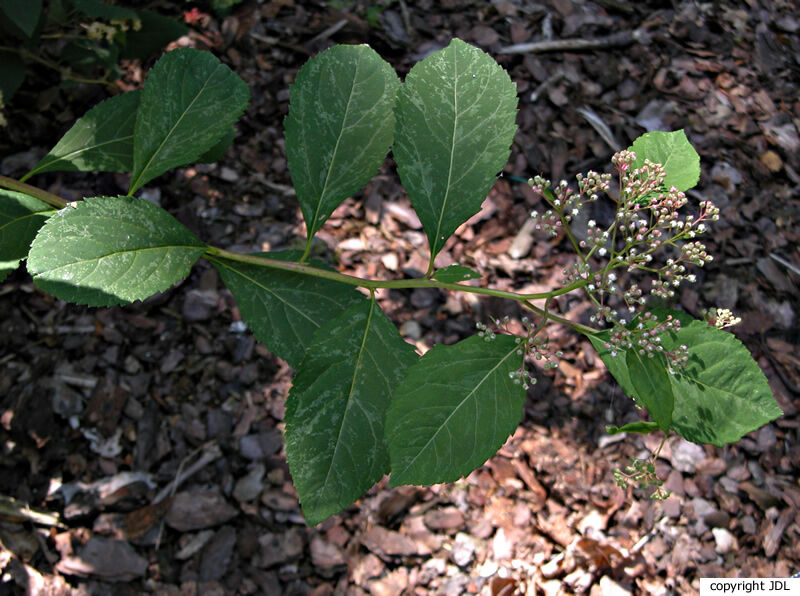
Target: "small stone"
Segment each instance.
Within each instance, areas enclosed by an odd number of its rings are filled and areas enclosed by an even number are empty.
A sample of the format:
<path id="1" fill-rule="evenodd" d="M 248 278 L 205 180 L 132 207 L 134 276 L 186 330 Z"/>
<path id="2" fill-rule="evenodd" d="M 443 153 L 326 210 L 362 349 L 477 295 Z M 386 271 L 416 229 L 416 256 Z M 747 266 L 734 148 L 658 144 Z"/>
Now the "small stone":
<path id="1" fill-rule="evenodd" d="M 730 522 L 730 515 L 722 511 L 715 511 L 710 513 L 703 518 L 704 522 L 710 527 L 715 528 L 724 528 L 728 526 Z"/>
<path id="2" fill-rule="evenodd" d="M 698 464 L 706 458 L 705 450 L 700 446 L 682 439 L 672 445 L 672 453 L 671 462 L 673 467 L 682 472 L 693 474 Z"/>
<path id="3" fill-rule="evenodd" d="M 220 168 L 219 177 L 223 180 L 229 182 L 233 182 L 238 181 L 239 177 L 236 171 L 231 168 L 223 166 L 224 167 Z"/>
<path id="4" fill-rule="evenodd" d="M 231 526 L 223 526 L 216 533 L 203 549 L 200 564 L 199 576 L 201 580 L 218 580 L 224 576 L 231 558 L 236 540 L 236 530 Z"/>
<path id="5" fill-rule="evenodd" d="M 593 582 L 593 575 L 584 569 L 577 569 L 564 577 L 563 581 L 574 593 L 581 594 L 589 590 Z"/>
<path id="6" fill-rule="evenodd" d="M 207 529 L 194 534 L 184 534 L 179 541 L 179 545 L 181 545 L 181 549 L 174 555 L 177 560 L 184 560 L 188 559 L 201 550 L 214 535 L 214 530 Z"/>
<path id="7" fill-rule="evenodd" d="M 246 502 L 251 501 L 259 496 L 264 486 L 263 479 L 265 472 L 265 465 L 260 463 L 253 466 L 250 470 L 247 475 L 239 479 L 236 483 L 233 490 L 233 495 L 236 500 L 240 502 Z"/>
<path id="8" fill-rule="evenodd" d="M 664 515 L 672 519 L 678 519 L 680 516 L 681 508 L 680 499 L 673 497 L 663 501 L 662 508 Z"/>
<path id="9" fill-rule="evenodd" d="M 405 322 L 400 326 L 399 330 L 402 336 L 406 337 L 413 340 L 419 340 L 422 335 L 422 329 L 419 323 L 413 319 Z"/>
<path id="10" fill-rule="evenodd" d="M 390 271 L 397 271 L 399 265 L 398 256 L 394 253 L 387 253 L 381 257 L 381 261 L 385 268 Z"/>
<path id="11" fill-rule="evenodd" d="M 514 544 L 509 538 L 504 528 L 500 527 L 496 532 L 492 540 L 492 549 L 494 554 L 494 558 L 500 560 L 509 560 L 513 557 L 514 551 Z"/>
<path id="12" fill-rule="evenodd" d="M 708 515 L 713 513 L 718 510 L 708 501 L 704 499 L 698 497 L 693 499 L 690 503 L 694 509 L 695 517 L 699 519 L 705 518 Z"/>
<path id="13" fill-rule="evenodd" d="M 449 556 L 450 560 L 461 568 L 467 567 L 472 561 L 475 555 L 476 545 L 471 536 L 463 533 L 458 533 Z"/>
<path id="14" fill-rule="evenodd" d="M 369 550 L 378 555 L 383 557 L 390 556 L 408 556 L 417 554 L 417 546 L 411 539 L 397 532 L 378 526 L 374 526 L 366 531 L 362 537 L 362 544 Z"/>
<path id="15" fill-rule="evenodd" d="M 167 524 L 178 531 L 190 531 L 203 529 L 227 522 L 238 514 L 237 510 L 226 502 L 225 498 L 218 493 L 209 491 L 201 492 L 182 492 L 175 495 L 165 519 Z"/>
<path id="16" fill-rule="evenodd" d="M 262 460 L 275 453 L 281 448 L 282 442 L 280 431 L 276 429 L 265 431 L 256 434 L 252 434 L 241 437 L 239 446 L 241 455 L 247 459 L 255 461 Z"/>
<path id="17" fill-rule="evenodd" d="M 53 411 L 64 418 L 67 418 L 81 414 L 84 409 L 83 396 L 60 381 L 53 381 L 53 392 L 51 400 Z"/>
<path id="18" fill-rule="evenodd" d="M 600 580 L 599 584 L 601 596 L 630 596 L 631 592 L 629 589 L 618 583 L 605 574 Z"/>
<path id="19" fill-rule="evenodd" d="M 712 181 L 724 187 L 728 193 L 735 191 L 737 186 L 741 183 L 742 179 L 741 173 L 727 162 L 722 161 L 717 163 L 712 167 L 711 176 Z"/>
<path id="20" fill-rule="evenodd" d="M 224 437 L 230 434 L 233 424 L 233 420 L 230 414 L 219 408 L 214 408 L 209 410 L 207 416 L 207 435 L 212 438 L 219 437 Z"/>
<path id="21" fill-rule="evenodd" d="M 409 584 L 408 569 L 404 567 L 400 567 L 388 573 L 383 577 L 377 580 L 370 582 L 369 587 L 369 591 L 372 596 L 394 596 L 398 594 L 404 593 Z"/>
<path id="22" fill-rule="evenodd" d="M 312 539 L 310 545 L 310 550 L 312 562 L 315 568 L 325 576 L 329 577 L 340 568 L 344 567 L 346 563 L 345 557 L 341 548 L 334 544 L 326 540 L 321 535 L 315 535 Z"/>
<path id="23" fill-rule="evenodd" d="M 299 506 L 296 498 L 287 494 L 280 490 L 271 490 L 261 494 L 261 501 L 264 505 L 273 510 L 286 512 L 296 510 Z"/>
<path id="24" fill-rule="evenodd" d="M 198 322 L 207 320 L 211 318 L 212 310 L 216 307 L 219 297 L 216 290 L 203 290 L 193 289 L 186 292 L 182 308 L 182 314 L 185 320 L 191 322 Z"/>
<path id="25" fill-rule="evenodd" d="M 79 555 L 65 557 L 56 565 L 56 569 L 62 574 L 84 577 L 93 577 L 112 582 L 121 582 L 130 581 L 138 577 L 144 576 L 148 565 L 147 560 L 140 556 L 136 552 L 127 542 L 97 537 L 92 537 L 81 550 Z"/>
<path id="26" fill-rule="evenodd" d="M 162 362 L 159 370 L 163 373 L 170 373 L 176 369 L 185 356 L 184 353 L 180 350 L 172 348 Z"/>
<path id="27" fill-rule="evenodd" d="M 352 581 L 357 585 L 363 585 L 369 579 L 380 576 L 385 568 L 384 564 L 378 557 L 371 553 L 367 553 L 356 562 L 351 568 L 351 573 Z M 444 568 L 444 563 L 442 560 L 442 571 Z M 424 574 L 425 564 L 423 564 L 423 572 Z"/>
<path id="28" fill-rule="evenodd" d="M 445 507 L 440 509 L 433 509 L 427 512 L 424 517 L 425 525 L 432 530 L 454 531 L 463 528 L 464 524 L 464 516 L 456 507 Z"/>
<path id="29" fill-rule="evenodd" d="M 301 555 L 303 551 L 303 539 L 301 531 L 296 528 L 292 528 L 287 531 L 279 534 L 267 533 L 258 538 L 261 548 L 258 559 L 258 566 L 264 568 L 284 563 Z"/>
<path id="30" fill-rule="evenodd" d="M 715 551 L 720 554 L 726 554 L 734 550 L 738 549 L 738 547 L 736 539 L 731 532 L 724 528 L 712 528 L 712 532 L 715 542 Z"/>
<path id="31" fill-rule="evenodd" d="M 783 166 L 783 161 L 777 153 L 771 149 L 760 154 L 759 158 L 761 161 L 771 173 L 779 172 Z"/>
<path id="32" fill-rule="evenodd" d="M 748 515 L 741 519 L 741 526 L 742 532 L 750 535 L 754 535 L 757 530 L 757 525 L 754 518 L 752 516 Z"/>

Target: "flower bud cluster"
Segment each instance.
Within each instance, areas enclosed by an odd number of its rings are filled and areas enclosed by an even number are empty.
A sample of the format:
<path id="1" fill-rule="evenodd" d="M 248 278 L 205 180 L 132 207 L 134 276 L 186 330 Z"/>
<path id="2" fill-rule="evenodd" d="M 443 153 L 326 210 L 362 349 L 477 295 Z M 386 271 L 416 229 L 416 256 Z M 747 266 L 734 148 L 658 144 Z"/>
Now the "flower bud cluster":
<path id="1" fill-rule="evenodd" d="M 515 342 L 517 346 L 517 354 L 523 358 L 520 368 L 508 373 L 514 384 L 521 385 L 525 391 L 538 381 L 529 371 L 528 364 L 538 361 L 544 369 L 553 369 L 558 367 L 558 359 L 563 356 L 563 351 L 551 349 L 549 338 L 538 336 L 543 325 L 535 326 L 526 316 L 520 319 L 525 330 L 525 335 L 515 337 Z M 503 319 L 491 319 L 493 328 L 479 322 L 475 324 L 479 331 L 478 336 L 483 337 L 485 341 L 491 341 L 496 338 L 497 333 L 510 333 L 507 328 L 510 318 L 505 316 Z"/>
<path id="2" fill-rule="evenodd" d="M 86 26 L 86 32 L 88 39 L 99 41 L 104 39 L 109 42 L 113 42 L 115 37 L 118 32 L 124 32 L 130 29 L 134 31 L 140 30 L 142 25 L 141 20 L 137 19 L 112 19 L 108 25 L 100 21 L 95 21 Z"/>
<path id="3" fill-rule="evenodd" d="M 620 184 L 623 196 L 631 203 L 637 205 L 649 205 L 664 187 L 664 182 L 666 175 L 665 168 L 646 159 L 641 168 L 620 170 Z"/>
<path id="4" fill-rule="evenodd" d="M 484 341 L 488 342 L 493 340 L 497 337 L 494 331 L 486 325 L 480 322 L 476 322 L 476 328 L 479 330 L 477 334 L 480 337 L 484 338 Z"/>
<path id="5" fill-rule="evenodd" d="M 696 276 L 688 272 L 689 265 L 702 266 L 712 260 L 705 246 L 695 238 L 708 230 L 706 222 L 719 219 L 719 210 L 710 201 L 701 201 L 697 215 L 680 215 L 679 210 L 687 204 L 686 194 L 675 187 L 666 188 L 666 173 L 663 166 L 646 159 L 642 165 L 635 167 L 637 156 L 633 151 L 623 150 L 614 155 L 612 161 L 618 171 L 620 194 L 616 199 L 617 212 L 614 220 L 606 229 L 589 219 L 585 238 L 577 243 L 568 224 L 587 202 L 596 200 L 599 192 L 609 192 L 610 175 L 592 172 L 578 177 L 578 192 L 571 191 L 565 181 L 552 189 L 549 181 L 537 175 L 528 182 L 551 207 L 541 215 L 536 211 L 531 214 L 537 221 L 536 227 L 554 235 L 564 230 L 579 250 L 579 261 L 563 271 L 565 283 L 584 288 L 597 311 L 590 317 L 592 322 L 612 326 L 611 352 L 634 348 L 650 357 L 662 352 L 671 365 L 679 366 L 686 361 L 686 349 L 680 347 L 668 353 L 660 346 L 658 335 L 680 325 L 672 319 L 659 323 L 646 317 L 640 319 L 641 327 L 628 329 L 627 324 L 633 313 L 651 297 L 666 299 L 674 298 L 678 286 L 684 281 L 695 282 Z M 642 274 L 650 279 L 640 284 L 627 282 L 623 285 L 617 279 L 616 269 Z"/>
<path id="6" fill-rule="evenodd" d="M 603 230 L 599 228 L 594 220 L 587 221 L 586 240 L 580 241 L 579 246 L 582 248 L 592 247 L 592 250 L 597 250 L 598 256 L 605 256 L 610 238 L 610 234 L 608 230 Z"/>
<path id="7" fill-rule="evenodd" d="M 634 326 L 624 326 L 624 319 L 619 321 L 619 325 L 615 326 L 604 346 L 610 353 L 613 358 L 620 352 L 633 349 L 641 356 L 652 358 L 661 353 L 673 368 L 682 368 L 688 361 L 688 347 L 680 344 L 676 349 L 666 350 L 662 344 L 662 334 L 666 332 L 678 332 L 681 327 L 680 321 L 669 315 L 659 322 L 656 316 L 649 312 L 644 312 Z"/>
<path id="8" fill-rule="evenodd" d="M 537 211 L 532 211 L 530 216 L 536 220 L 535 229 L 544 231 L 552 236 L 556 236 L 565 223 L 571 222 L 579 213 L 584 203 L 598 200 L 598 193 L 607 191 L 610 183 L 610 175 L 589 171 L 586 176 L 578 175 L 578 194 L 563 179 L 557 186 L 553 187 L 550 181 L 539 176 L 529 179 L 528 183 L 534 191 L 546 198 L 553 208 L 547 210 L 541 214 Z"/>
<path id="9" fill-rule="evenodd" d="M 703 309 L 701 312 L 703 319 L 711 325 L 719 329 L 735 325 L 741 322 L 741 317 L 734 316 L 731 310 L 726 308 L 715 308 Z"/>

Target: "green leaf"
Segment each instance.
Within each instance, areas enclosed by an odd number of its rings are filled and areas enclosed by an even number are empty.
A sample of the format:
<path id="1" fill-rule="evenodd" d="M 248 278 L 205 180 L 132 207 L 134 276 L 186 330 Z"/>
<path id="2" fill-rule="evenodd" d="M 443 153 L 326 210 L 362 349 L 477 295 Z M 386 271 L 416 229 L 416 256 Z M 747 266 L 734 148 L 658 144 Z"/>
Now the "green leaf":
<path id="1" fill-rule="evenodd" d="M 699 180 L 700 172 L 700 161 L 699 156 L 687 138 L 683 130 L 671 132 L 656 131 L 647 133 L 637 138 L 629 149 L 635 152 L 637 157 L 633 165 L 634 169 L 644 165 L 645 158 L 663 166 L 666 174 L 664 184 L 667 189 L 674 185 L 679 191 L 685 191 L 695 186 Z"/>
<path id="2" fill-rule="evenodd" d="M 133 166 L 133 143 L 134 125 L 140 98 L 140 90 L 135 90 L 105 100 L 93 107 L 73 125 L 50 152 L 22 179 L 25 180 L 36 174 L 51 171 L 99 171 L 130 172 Z"/>
<path id="3" fill-rule="evenodd" d="M 200 163 L 213 163 L 222 160 L 226 155 L 236 135 L 236 128 L 232 126 L 228 132 L 212 147 L 196 160 Z"/>
<path id="4" fill-rule="evenodd" d="M 151 70 L 142 92 L 134 130 L 134 153 L 133 170 L 129 194 L 134 192 L 150 180 L 172 168 L 193 162 L 222 139 L 247 106 L 249 99 L 249 89 L 242 79 L 210 53 L 187 48 L 172 51 L 164 55 Z"/>
<path id="5" fill-rule="evenodd" d="M 4 280 L 19 267 L 19 260 L 11 260 L 9 261 L 0 261 L 0 282 Z"/>
<path id="6" fill-rule="evenodd" d="M 42 0 L 3 0 L 0 3 L 0 12 L 4 13 L 8 19 L 12 22 L 30 39 L 33 35 L 40 18 L 42 10 Z"/>
<path id="7" fill-rule="evenodd" d="M 385 414 L 390 402 L 392 392 L 416 358 L 413 348 L 402 340 L 395 327 L 385 316 L 373 300 L 364 300 L 345 311 L 318 330 L 297 372 L 286 405 L 286 453 L 291 473 L 308 524 L 313 525 L 344 508 L 358 498 L 388 471 L 389 459 L 383 436 Z"/>
<path id="8" fill-rule="evenodd" d="M 97 68 L 112 70 L 116 67 L 119 57 L 119 47 L 115 45 L 106 47 L 99 44 L 94 40 L 84 39 L 76 39 L 69 42 L 60 53 L 60 59 L 69 64 L 72 69 L 85 73 L 91 73 Z M 76 84 L 66 79 L 64 85 Z"/>
<path id="9" fill-rule="evenodd" d="M 205 245 L 164 210 L 145 200 L 131 197 L 96 197 L 65 207 L 47 221 L 34 240 L 28 258 L 28 269 L 39 287 L 60 299 L 92 306 L 112 306 L 144 299 L 171 286 L 186 277 L 195 261 L 205 252 Z"/>
<path id="10" fill-rule="evenodd" d="M 744 345 L 732 334 L 711 326 L 680 311 L 657 309 L 650 310 L 661 322 L 670 314 L 682 323 L 679 332 L 661 333 L 661 345 L 669 352 L 684 344 L 689 349 L 689 362 L 683 369 L 675 369 L 668 377 L 674 401 L 670 428 L 691 442 L 720 446 L 738 441 L 741 437 L 782 415 L 764 375 Z M 634 385 L 627 361 L 629 350 L 614 350 L 616 357 L 604 345 L 608 340 L 608 331 L 587 336 L 622 389 L 641 406 L 649 407 Z M 638 323 L 636 319 L 627 326 L 631 328 Z"/>
<path id="11" fill-rule="evenodd" d="M 619 427 L 612 425 L 606 426 L 606 434 L 613 435 L 623 433 L 631 433 L 648 434 L 660 430 L 657 423 L 650 421 L 638 421 L 626 424 L 621 427 Z"/>
<path id="12" fill-rule="evenodd" d="M 489 343 L 476 335 L 451 346 L 437 345 L 409 369 L 403 382 L 395 391 L 386 422 L 386 434 L 391 460 L 391 485 L 414 484 L 430 484 L 453 481 L 468 474 L 495 454 L 519 423 L 526 394 L 521 385 L 514 384 L 510 375 L 521 368 L 523 359 L 513 336 L 499 335 Z"/>
<path id="13" fill-rule="evenodd" d="M 136 11 L 135 17 L 141 21 L 141 28 L 137 30 L 128 30 L 125 34 L 125 42 L 120 54 L 123 59 L 144 59 L 161 50 L 171 42 L 188 33 L 190 29 L 175 18 L 171 18 L 150 10 L 143 9 Z"/>
<path id="14" fill-rule="evenodd" d="M 393 108 L 399 80 L 393 69 L 373 50 L 366 45 L 352 46 L 333 46 L 304 64 L 290 90 L 290 105 L 285 127 L 287 161 L 310 239 L 322 225 L 325 220 L 343 200 L 360 189 L 377 172 L 391 145 L 394 122 Z"/>
<path id="15" fill-rule="evenodd" d="M 211 261 L 218 270 L 223 282 L 233 293 L 243 319 L 249 325 L 257 339 L 294 368 L 298 368 L 317 330 L 350 306 L 364 301 L 364 296 L 352 286 L 303 274 L 223 259 L 210 257 Z M 301 250 L 259 254 L 257 255 L 283 261 L 297 261 L 302 254 Z M 320 261 L 312 261 L 311 266 L 330 269 L 327 265 Z"/>
<path id="16" fill-rule="evenodd" d="M 481 277 L 479 273 L 467 267 L 458 265 L 451 265 L 438 270 L 433 274 L 433 278 L 444 283 L 454 283 L 471 279 L 477 279 Z"/>
<path id="17" fill-rule="evenodd" d="M 731 333 L 718 329 L 678 311 L 661 311 L 659 319 L 669 313 L 681 321 L 681 328 L 677 333 L 663 337 L 662 344 L 666 350 L 671 350 L 682 344 L 689 347 L 689 363 L 671 376 L 675 401 L 672 428 L 689 441 L 720 446 L 738 441 L 744 435 L 783 415 L 774 397 L 764 374 L 745 346 Z"/>
<path id="18" fill-rule="evenodd" d="M 477 212 L 510 154 L 510 146 L 517 128 L 515 122 L 517 102 L 516 87 L 505 70 L 484 52 L 455 38 L 446 48 L 429 56 L 411 69 L 399 93 L 395 110 L 397 118 L 393 153 L 402 182 L 421 221 L 428 237 L 432 260 L 459 225 Z"/>
<path id="19" fill-rule="evenodd" d="M 668 431 L 671 426 L 674 403 L 674 398 L 670 378 L 663 356 L 656 354 L 652 358 L 642 354 L 633 348 L 626 352 L 626 363 L 631 382 L 636 393 L 650 415 L 662 430 Z"/>
<path id="20" fill-rule="evenodd" d="M 25 78 L 25 66 L 18 54 L 8 51 L 0 51 L 0 88 L 3 103 L 7 105 L 22 84 Z"/>
<path id="21" fill-rule="evenodd" d="M 634 400 L 638 406 L 645 407 L 638 395 L 631 381 L 626 361 L 626 351 L 616 348 L 612 349 L 605 346 L 609 342 L 610 333 L 609 329 L 601 332 L 585 335 L 589 340 L 606 366 L 612 377 L 616 380 L 620 387 L 626 395 Z M 627 325 L 631 327 L 633 323 Z"/>
<path id="22" fill-rule="evenodd" d="M 16 262 L 27 257 L 30 245 L 42 225 L 55 210 L 45 203 L 28 195 L 0 188 L 0 261 Z"/>
<path id="23" fill-rule="evenodd" d="M 99 0 L 70 0 L 70 2 L 78 11 L 87 16 L 94 18 L 108 20 L 132 20 L 137 18 L 136 12 L 132 10 L 118 6 L 107 4 Z"/>

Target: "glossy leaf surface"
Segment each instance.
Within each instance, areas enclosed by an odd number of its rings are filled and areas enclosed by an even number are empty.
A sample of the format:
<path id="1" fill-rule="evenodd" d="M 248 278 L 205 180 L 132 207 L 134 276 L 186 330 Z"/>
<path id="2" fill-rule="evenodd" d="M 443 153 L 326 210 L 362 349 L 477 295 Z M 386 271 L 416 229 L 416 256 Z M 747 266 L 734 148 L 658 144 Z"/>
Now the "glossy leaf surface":
<path id="1" fill-rule="evenodd" d="M 747 349 L 733 334 L 711 326 L 680 311 L 652 309 L 661 321 L 669 314 L 681 321 L 680 331 L 661 334 L 661 344 L 668 351 L 685 344 L 689 350 L 689 364 L 670 375 L 663 364 L 674 400 L 670 428 L 688 440 L 698 443 L 720 446 L 738 441 L 741 437 L 782 415 L 764 375 Z M 628 350 L 616 350 L 616 357 L 603 345 L 607 340 L 608 332 L 588 336 L 612 375 L 626 394 L 648 410 L 647 399 L 633 381 L 633 373 L 628 365 Z M 629 326 L 637 324 L 635 319 Z"/>
<path id="2" fill-rule="evenodd" d="M 694 148 L 688 140 L 683 129 L 672 132 L 653 131 L 640 136 L 634 142 L 631 148 L 638 156 L 632 167 L 638 168 L 644 165 L 645 158 L 664 167 L 666 175 L 663 183 L 667 188 L 674 186 L 681 191 L 685 191 L 695 186 L 699 180 L 700 170 L 699 156 Z"/>
<path id="3" fill-rule="evenodd" d="M 634 389 L 650 415 L 662 430 L 668 431 L 671 426 L 674 403 L 673 390 L 663 356 L 656 354 L 652 358 L 635 350 L 626 350 L 626 363 L 631 383 Z"/>
<path id="4" fill-rule="evenodd" d="M 24 33 L 28 38 L 32 37 L 41 16 L 42 8 L 42 0 L 3 0 L 0 4 L 0 11 Z"/>
<path id="5" fill-rule="evenodd" d="M 472 279 L 479 279 L 481 274 L 465 266 L 457 265 L 451 265 L 438 270 L 433 273 L 433 278 L 444 283 L 455 283 Z"/>
<path id="6" fill-rule="evenodd" d="M 41 201 L 28 195 L 0 188 L 0 261 L 16 262 L 27 257 L 30 245 L 40 228 L 51 214 L 55 212 L 53 208 Z"/>

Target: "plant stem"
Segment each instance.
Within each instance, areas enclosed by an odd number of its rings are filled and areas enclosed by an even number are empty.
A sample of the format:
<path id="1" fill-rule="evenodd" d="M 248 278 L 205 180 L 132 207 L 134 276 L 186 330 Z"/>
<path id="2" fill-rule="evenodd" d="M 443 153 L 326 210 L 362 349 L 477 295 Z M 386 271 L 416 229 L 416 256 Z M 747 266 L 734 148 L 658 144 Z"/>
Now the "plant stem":
<path id="1" fill-rule="evenodd" d="M 216 258 L 222 258 L 243 263 L 289 271 L 365 288 L 371 291 L 381 288 L 390 289 L 435 288 L 485 295 L 514 300 L 521 303 L 528 308 L 540 314 L 545 314 L 544 310 L 533 305 L 530 300 L 548 299 L 571 292 L 584 286 L 586 282 L 577 282 L 550 292 L 526 294 L 439 281 L 434 279 L 419 278 L 383 281 L 379 280 L 370 280 L 333 271 L 322 269 L 301 263 L 284 261 L 261 256 L 241 254 L 210 246 L 207 250 L 207 258 L 212 261 Z M 592 333 L 598 331 L 548 313 L 548 318 L 563 323 L 584 333 Z"/>
<path id="2" fill-rule="evenodd" d="M 107 75 L 100 79 L 93 79 L 77 76 L 71 73 L 69 69 L 61 66 L 57 63 L 27 50 L 23 48 L 18 48 L 0 45 L 0 50 L 5 51 L 13 52 L 19 55 L 30 59 L 59 72 L 63 78 L 79 83 L 108 85 Z"/>
<path id="3" fill-rule="evenodd" d="M 554 314 L 548 310 L 537 307 L 525 299 L 522 303 L 524 306 L 540 315 L 546 319 L 563 324 L 583 334 L 593 334 L 598 332 L 599 330 L 591 327 L 576 323 L 558 315 Z"/>
<path id="4" fill-rule="evenodd" d="M 532 293 L 528 294 L 445 282 L 427 278 L 417 278 L 394 280 L 371 280 L 311 266 L 302 262 L 290 262 L 261 256 L 236 253 L 209 245 L 206 250 L 206 256 L 209 260 L 226 259 L 243 263 L 298 273 L 365 288 L 372 293 L 378 288 L 391 289 L 434 288 L 491 296 L 517 301 L 527 308 L 543 316 L 545 320 L 550 320 L 564 324 L 584 334 L 597 332 L 598 330 L 566 319 L 551 313 L 547 307 L 552 298 L 583 288 L 589 283 L 585 280 L 578 280 L 566 286 L 548 292 Z M 68 203 L 54 194 L 20 181 L 4 176 L 0 176 L 0 186 L 32 196 L 58 209 L 65 207 Z M 532 301 L 543 299 L 548 300 L 544 309 L 535 306 Z M 303 257 L 307 257 L 310 251 L 310 242 L 308 242 Z"/>
<path id="5" fill-rule="evenodd" d="M 67 203 L 66 201 L 54 194 L 20 181 L 4 176 L 0 176 L 0 187 L 6 188 L 12 190 L 23 193 L 36 198 L 58 209 L 65 207 Z"/>

